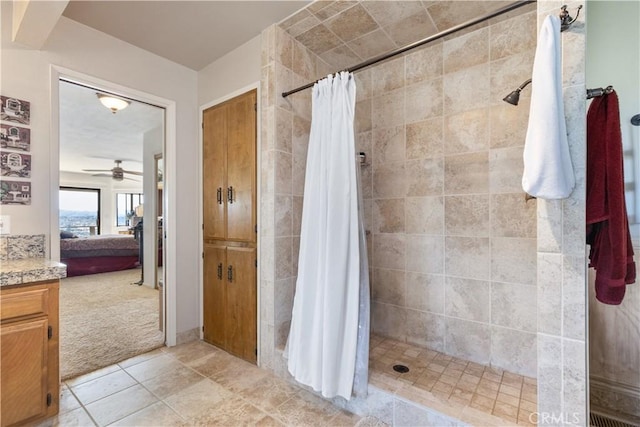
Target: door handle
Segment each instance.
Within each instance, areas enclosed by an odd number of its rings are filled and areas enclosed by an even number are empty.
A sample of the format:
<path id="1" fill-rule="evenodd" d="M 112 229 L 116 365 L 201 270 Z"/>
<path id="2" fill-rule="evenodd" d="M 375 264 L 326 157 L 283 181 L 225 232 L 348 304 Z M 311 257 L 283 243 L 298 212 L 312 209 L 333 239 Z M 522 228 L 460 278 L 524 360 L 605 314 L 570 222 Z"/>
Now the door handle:
<path id="1" fill-rule="evenodd" d="M 231 185 L 227 190 L 227 195 L 228 203 L 231 204 L 233 203 L 234 199 L 233 191 L 233 187 Z"/>
<path id="2" fill-rule="evenodd" d="M 222 280 L 223 272 L 223 264 L 221 263 L 219 263 L 217 269 L 217 275 L 219 280 Z"/>
<path id="3" fill-rule="evenodd" d="M 228 276 L 228 281 L 231 282 L 233 281 L 233 268 L 230 264 L 228 267 L 228 272 L 227 270 Z"/>
<path id="4" fill-rule="evenodd" d="M 217 202 L 218 204 L 222 204 L 223 203 L 222 196 L 222 189 L 223 188 L 219 187 L 217 189 Z"/>

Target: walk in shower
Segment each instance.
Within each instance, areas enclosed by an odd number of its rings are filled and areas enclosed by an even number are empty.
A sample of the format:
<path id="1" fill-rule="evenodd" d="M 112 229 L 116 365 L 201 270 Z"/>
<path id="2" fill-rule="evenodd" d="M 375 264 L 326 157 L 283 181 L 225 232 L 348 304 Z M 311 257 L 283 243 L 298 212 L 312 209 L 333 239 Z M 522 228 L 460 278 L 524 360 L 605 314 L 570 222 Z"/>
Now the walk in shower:
<path id="1" fill-rule="evenodd" d="M 535 420 L 537 405 L 539 295 L 537 270 L 539 258 L 537 200 L 526 201 L 521 188 L 523 148 L 528 116 L 529 91 L 523 91 L 517 108 L 504 102 L 502 98 L 530 76 L 535 51 L 539 4 L 530 4 L 356 73 L 356 151 L 367 153 L 361 166 L 372 292 L 371 386 L 445 413 L 445 408 L 429 398 L 447 402 L 460 419 L 465 407 L 496 419 L 527 424 Z M 318 2 L 263 33 L 262 82 L 262 210 L 261 258 L 267 261 L 261 282 L 262 331 L 261 356 L 265 366 L 285 373 L 280 353 L 287 340 L 295 284 L 306 157 L 311 115 L 310 90 L 282 97 L 283 92 L 482 15 L 500 6 L 492 2 Z M 402 374 L 392 368 L 397 364 L 408 365 L 410 371 Z M 556 310 L 545 306 L 544 314 Z"/>

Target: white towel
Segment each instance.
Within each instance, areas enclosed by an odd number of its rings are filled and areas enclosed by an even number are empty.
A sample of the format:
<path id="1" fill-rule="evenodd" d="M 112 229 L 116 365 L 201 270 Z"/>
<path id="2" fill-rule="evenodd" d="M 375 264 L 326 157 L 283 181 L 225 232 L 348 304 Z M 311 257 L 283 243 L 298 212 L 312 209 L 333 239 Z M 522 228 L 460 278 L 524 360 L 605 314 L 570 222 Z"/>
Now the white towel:
<path id="1" fill-rule="evenodd" d="M 560 21 L 557 16 L 550 15 L 546 17 L 541 28 L 534 61 L 532 77 L 532 95 L 529 119 L 524 150 L 524 169 L 522 185 L 525 192 L 540 199 L 560 199 L 568 197 L 574 188 L 575 180 L 567 138 L 562 89 Z"/>

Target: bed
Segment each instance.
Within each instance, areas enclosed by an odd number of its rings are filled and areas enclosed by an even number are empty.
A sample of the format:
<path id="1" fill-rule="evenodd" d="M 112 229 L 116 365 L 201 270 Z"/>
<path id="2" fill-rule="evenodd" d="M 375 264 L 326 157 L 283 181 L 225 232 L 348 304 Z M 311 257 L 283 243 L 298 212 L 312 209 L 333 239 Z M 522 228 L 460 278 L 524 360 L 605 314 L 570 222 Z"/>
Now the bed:
<path id="1" fill-rule="evenodd" d="M 98 236 L 67 238 L 60 238 L 60 254 L 61 262 L 67 265 L 67 277 L 130 269 L 139 266 L 139 245 L 132 235 L 98 235 Z"/>

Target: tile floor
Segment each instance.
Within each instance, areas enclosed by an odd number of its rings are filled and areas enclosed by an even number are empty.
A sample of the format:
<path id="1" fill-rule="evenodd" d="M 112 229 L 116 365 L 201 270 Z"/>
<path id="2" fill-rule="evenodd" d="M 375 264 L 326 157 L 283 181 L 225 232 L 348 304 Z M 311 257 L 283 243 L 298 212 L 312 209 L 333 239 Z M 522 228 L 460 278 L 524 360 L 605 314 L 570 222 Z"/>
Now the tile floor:
<path id="1" fill-rule="evenodd" d="M 439 352 L 378 336 L 372 335 L 370 342 L 370 383 L 385 390 L 401 395 L 400 388 L 411 389 L 411 396 L 416 398 L 416 392 L 435 398 L 442 404 L 436 409 L 446 413 L 447 405 L 454 409 L 462 407 L 469 407 L 519 425 L 535 425 L 530 419 L 536 420 L 532 414 L 537 410 L 537 383 L 535 379 L 519 375 L 449 356 Z M 406 373 L 395 372 L 392 367 L 398 363 L 409 367 L 410 371 Z"/>
<path id="2" fill-rule="evenodd" d="M 203 342 L 197 341 L 170 348 L 162 348 L 79 377 L 64 382 L 61 389 L 60 415 L 41 422 L 40 426 L 179 426 L 205 425 L 210 426 L 354 426 L 361 418 L 342 410 L 313 394 L 290 384 L 270 373 Z"/>

